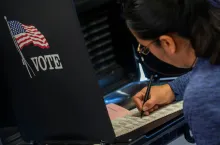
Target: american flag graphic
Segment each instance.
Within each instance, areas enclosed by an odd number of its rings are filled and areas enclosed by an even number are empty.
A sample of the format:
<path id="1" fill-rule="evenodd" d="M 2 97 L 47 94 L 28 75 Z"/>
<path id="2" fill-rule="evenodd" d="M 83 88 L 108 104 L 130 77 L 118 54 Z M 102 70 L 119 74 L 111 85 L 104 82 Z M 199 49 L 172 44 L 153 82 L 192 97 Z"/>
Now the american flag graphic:
<path id="1" fill-rule="evenodd" d="M 35 26 L 29 25 L 25 25 L 17 21 L 8 21 L 8 24 L 11 30 L 12 34 L 15 38 L 20 49 L 23 49 L 24 47 L 29 45 L 32 44 L 42 49 L 48 49 L 49 47 L 49 45 L 46 39 L 43 34 L 39 31 L 38 30 Z"/>

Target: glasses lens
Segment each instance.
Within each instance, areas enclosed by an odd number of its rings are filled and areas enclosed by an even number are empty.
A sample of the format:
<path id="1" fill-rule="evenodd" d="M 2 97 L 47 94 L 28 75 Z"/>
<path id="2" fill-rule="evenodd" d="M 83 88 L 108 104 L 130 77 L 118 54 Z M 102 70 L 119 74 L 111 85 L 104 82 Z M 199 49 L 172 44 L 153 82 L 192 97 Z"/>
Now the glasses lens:
<path id="1" fill-rule="evenodd" d="M 145 55 L 147 55 L 149 53 L 149 49 L 146 47 L 142 45 L 140 45 L 140 52 Z"/>
<path id="2" fill-rule="evenodd" d="M 149 53 L 149 49 L 145 47 L 142 52 L 143 54 L 147 55 Z"/>

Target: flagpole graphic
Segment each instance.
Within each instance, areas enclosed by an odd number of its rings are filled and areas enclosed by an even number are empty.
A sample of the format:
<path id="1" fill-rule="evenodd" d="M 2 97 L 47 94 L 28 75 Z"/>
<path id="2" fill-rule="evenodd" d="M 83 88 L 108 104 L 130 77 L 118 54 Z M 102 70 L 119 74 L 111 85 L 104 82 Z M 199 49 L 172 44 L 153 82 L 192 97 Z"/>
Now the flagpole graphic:
<path id="1" fill-rule="evenodd" d="M 26 60 L 21 51 L 20 47 L 18 45 L 16 40 L 15 39 L 10 27 L 8 23 L 7 18 L 5 15 L 4 18 L 6 22 L 9 29 L 10 33 L 15 45 L 17 50 L 21 57 L 23 65 L 25 65 L 30 77 L 31 79 L 32 77 L 32 73 L 35 77 L 35 74 L 33 70 Z"/>
<path id="2" fill-rule="evenodd" d="M 25 25 L 17 21 L 11 20 L 13 21 L 8 21 L 6 16 L 4 16 L 4 18 L 6 22 L 12 38 L 16 47 L 17 50 L 21 57 L 23 65 L 25 65 L 26 68 L 31 79 L 34 76 L 36 76 L 33 70 L 29 64 L 26 60 L 22 52 L 23 48 L 26 46 L 33 44 L 33 46 L 35 46 L 41 49 L 48 49 L 50 48 L 48 43 L 45 37 L 44 36 L 35 26 L 31 25 Z"/>

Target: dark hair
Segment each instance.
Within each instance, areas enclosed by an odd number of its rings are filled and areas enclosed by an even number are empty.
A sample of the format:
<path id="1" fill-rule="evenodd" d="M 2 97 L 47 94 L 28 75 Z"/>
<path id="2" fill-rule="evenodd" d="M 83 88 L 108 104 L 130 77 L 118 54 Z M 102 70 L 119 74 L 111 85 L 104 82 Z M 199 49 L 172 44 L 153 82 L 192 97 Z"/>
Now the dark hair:
<path id="1" fill-rule="evenodd" d="M 212 64 L 220 64 L 220 39 L 220 20 L 220 8 L 219 10 L 220 3 L 215 0 L 128 0 L 125 4 L 124 11 L 124 16 L 126 20 L 128 27 L 132 29 L 140 39 L 144 39 L 147 40 L 151 39 L 155 39 L 162 35 L 174 32 L 181 36 L 189 39 L 198 57 L 208 58 Z"/>

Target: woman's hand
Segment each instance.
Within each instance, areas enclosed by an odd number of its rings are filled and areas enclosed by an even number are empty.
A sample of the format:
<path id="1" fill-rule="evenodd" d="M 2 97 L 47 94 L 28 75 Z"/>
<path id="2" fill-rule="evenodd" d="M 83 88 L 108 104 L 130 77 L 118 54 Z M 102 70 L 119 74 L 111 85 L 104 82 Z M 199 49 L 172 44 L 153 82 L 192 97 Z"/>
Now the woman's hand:
<path id="1" fill-rule="evenodd" d="M 151 111 L 152 112 L 156 110 L 161 106 L 166 105 L 171 103 L 175 100 L 175 96 L 171 88 L 168 84 L 164 84 L 166 85 L 156 86 L 152 86 L 151 89 L 150 94 L 150 98 L 144 105 L 144 107 L 142 107 L 143 103 L 143 99 L 144 99 L 147 88 L 148 87 L 146 87 L 139 92 L 133 97 L 133 101 L 134 101 L 136 105 L 140 112 L 141 111 L 143 110 L 145 113 L 145 115 L 149 115 Z"/>

